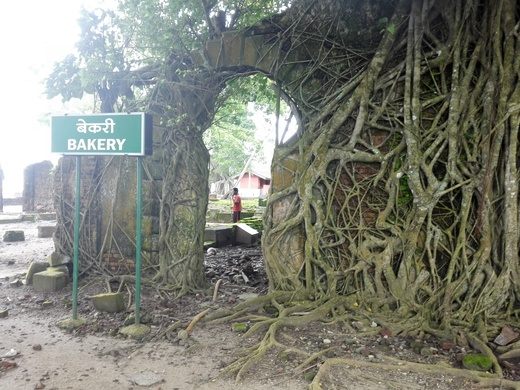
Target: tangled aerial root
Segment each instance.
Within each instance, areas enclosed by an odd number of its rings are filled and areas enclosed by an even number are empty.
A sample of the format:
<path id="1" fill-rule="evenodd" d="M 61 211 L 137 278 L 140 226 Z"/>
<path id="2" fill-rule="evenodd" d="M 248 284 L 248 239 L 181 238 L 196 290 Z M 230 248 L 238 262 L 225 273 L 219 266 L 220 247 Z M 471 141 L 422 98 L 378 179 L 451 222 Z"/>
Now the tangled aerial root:
<path id="1" fill-rule="evenodd" d="M 266 331 L 258 342 L 245 350 L 243 355 L 223 370 L 221 375 L 235 375 L 237 382 L 243 380 L 247 372 L 256 365 L 270 352 L 277 351 L 281 354 L 298 356 L 301 363 L 294 368 L 294 373 L 301 374 L 318 367 L 318 371 L 311 384 L 311 389 L 320 389 L 331 367 L 343 365 L 358 368 L 374 368 L 388 370 L 413 371 L 426 374 L 446 374 L 475 382 L 477 386 L 487 387 L 496 386 L 503 388 L 520 389 L 520 383 L 503 379 L 503 373 L 497 358 L 488 346 L 474 334 L 468 334 L 464 337 L 474 349 L 488 356 L 493 363 L 493 372 L 480 372 L 454 368 L 444 364 L 426 364 L 404 361 L 385 356 L 382 363 L 362 361 L 349 358 L 331 357 L 338 349 L 330 346 L 314 352 L 308 352 L 296 347 L 287 345 L 280 341 L 281 330 L 288 328 L 300 328 L 315 321 L 329 325 L 339 323 L 347 327 L 353 321 L 377 319 L 377 323 L 391 329 L 394 335 L 421 335 L 416 331 L 422 328 L 423 333 L 432 333 L 439 337 L 441 333 L 421 324 L 415 319 L 395 318 L 391 321 L 391 315 L 387 315 L 387 322 L 382 321 L 383 314 L 374 314 L 359 307 L 354 297 L 337 296 L 329 299 L 313 300 L 306 299 L 305 295 L 278 291 L 239 304 L 230 310 L 220 310 L 207 315 L 207 321 L 214 323 L 223 323 L 231 321 L 247 321 L 252 324 L 243 337 L 249 337 L 262 331 Z M 365 331 L 363 335 L 375 335 L 380 329 Z M 458 333 L 458 329 L 453 329 L 452 337 Z M 265 312 L 277 311 L 273 316 Z"/>
<path id="2" fill-rule="evenodd" d="M 319 390 L 323 389 L 322 385 L 325 378 L 330 369 L 335 366 L 341 366 L 359 368 L 375 368 L 390 371 L 413 371 L 418 373 L 444 375 L 447 374 L 457 377 L 474 381 L 476 386 L 484 388 L 492 388 L 497 387 L 501 389 L 520 389 L 520 383 L 504 379 L 499 377 L 495 374 L 484 373 L 480 372 L 454 368 L 445 365 L 437 364 L 426 364 L 404 361 L 389 357 L 384 357 L 390 363 L 373 363 L 365 361 L 345 358 L 331 358 L 324 361 L 321 365 L 310 386 L 310 390 Z"/>

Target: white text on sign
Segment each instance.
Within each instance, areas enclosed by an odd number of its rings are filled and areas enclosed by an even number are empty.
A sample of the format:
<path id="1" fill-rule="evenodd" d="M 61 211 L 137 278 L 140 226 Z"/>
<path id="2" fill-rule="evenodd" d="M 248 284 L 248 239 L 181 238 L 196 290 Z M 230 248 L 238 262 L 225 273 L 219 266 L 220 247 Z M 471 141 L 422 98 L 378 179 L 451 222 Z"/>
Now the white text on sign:
<path id="1" fill-rule="evenodd" d="M 67 147 L 68 151 L 122 151 L 126 139 L 67 139 Z"/>

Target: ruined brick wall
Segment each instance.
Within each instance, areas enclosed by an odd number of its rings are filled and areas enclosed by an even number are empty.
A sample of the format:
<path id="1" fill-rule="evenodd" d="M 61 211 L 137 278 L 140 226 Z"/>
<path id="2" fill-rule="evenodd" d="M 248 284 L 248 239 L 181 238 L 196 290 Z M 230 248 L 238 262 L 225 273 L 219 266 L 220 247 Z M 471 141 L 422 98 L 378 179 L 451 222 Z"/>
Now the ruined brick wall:
<path id="1" fill-rule="evenodd" d="M 53 198 L 52 175 L 53 164 L 49 161 L 44 161 L 39 163 L 33 164 L 25 168 L 24 173 L 23 204 L 23 212 L 50 212 L 54 210 Z"/>
<path id="2" fill-rule="evenodd" d="M 80 248 L 87 242 L 91 245 L 90 256 L 95 257 L 97 265 L 107 272 L 113 274 L 130 274 L 134 272 L 135 248 L 136 157 L 106 156 L 81 156 L 81 215 L 85 218 L 80 231 Z M 143 190 L 142 251 L 144 267 L 158 264 L 159 215 L 163 173 L 162 164 L 162 134 L 166 130 L 154 122 L 153 141 L 154 145 L 153 154 L 142 159 L 144 168 L 142 186 Z M 55 199 L 58 221 L 58 229 L 55 239 L 55 245 L 58 252 L 72 256 L 72 224 L 75 188 L 75 157 L 68 156 L 61 159 L 54 177 Z M 80 268 L 87 267 L 80 255 Z M 86 213 L 87 204 L 90 209 Z"/>

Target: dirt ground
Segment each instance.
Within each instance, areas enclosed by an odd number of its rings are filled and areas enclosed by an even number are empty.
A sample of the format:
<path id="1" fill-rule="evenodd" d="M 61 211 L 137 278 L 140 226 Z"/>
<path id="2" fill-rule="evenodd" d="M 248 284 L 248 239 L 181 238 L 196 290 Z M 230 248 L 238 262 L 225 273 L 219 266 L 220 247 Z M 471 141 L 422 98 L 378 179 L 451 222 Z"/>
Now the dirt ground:
<path id="1" fill-rule="evenodd" d="M 174 300 L 158 295 L 156 290 L 143 289 L 143 319 L 151 328 L 151 335 L 143 342 L 126 339 L 117 332 L 133 309 L 130 304 L 126 313 L 111 314 L 96 312 L 87 296 L 105 291 L 105 282 L 93 276 L 80 279 L 79 314 L 88 324 L 70 333 L 56 327 L 57 320 L 70 317 L 71 285 L 56 293 L 36 293 L 31 286 L 18 285 L 31 261 L 44 261 L 53 250 L 52 238 L 37 238 L 37 226 L 53 222 L 5 222 L 16 217 L 17 213 L 8 211 L 0 216 L 0 240 L 6 230 L 24 230 L 26 239 L 22 242 L 12 243 L 0 242 L 0 311 L 8 308 L 8 316 L 0 319 L 0 389 L 187 389 L 306 389 L 317 369 L 315 362 L 304 369 L 294 370 L 302 361 L 301 357 L 278 351 L 271 351 L 249 371 L 241 382 L 235 384 L 234 377 L 222 376 L 222 370 L 238 358 L 245 348 L 255 344 L 260 336 L 246 339 L 232 330 L 230 324 L 197 323 L 190 339 L 178 341 L 175 332 L 164 333 L 168 326 L 178 321 L 184 327 L 198 313 L 208 308 L 227 307 L 267 291 L 267 285 L 260 248 L 224 248 L 206 257 L 206 274 L 211 285 L 222 279 L 216 304 L 212 302 L 212 291 Z M 471 382 L 445 374 L 427 374 L 405 370 L 387 370 L 383 364 L 391 357 L 409 361 L 432 363 L 445 362 L 451 366 L 457 366 L 457 358 L 464 350 L 454 345 L 441 346 L 434 340 L 415 341 L 386 334 L 384 328 L 369 337 L 340 326 L 316 323 L 300 329 L 282 329 L 279 340 L 290 346 L 312 353 L 330 347 L 329 357 L 347 358 L 363 364 L 333 366 L 321 384 L 324 389 L 468 389 L 477 388 Z"/>

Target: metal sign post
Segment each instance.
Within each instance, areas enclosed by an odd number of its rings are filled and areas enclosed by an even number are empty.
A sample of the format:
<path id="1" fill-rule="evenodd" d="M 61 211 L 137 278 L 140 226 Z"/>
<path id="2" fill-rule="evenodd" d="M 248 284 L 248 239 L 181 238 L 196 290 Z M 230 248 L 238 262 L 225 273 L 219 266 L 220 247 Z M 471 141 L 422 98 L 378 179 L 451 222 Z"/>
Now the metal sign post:
<path id="1" fill-rule="evenodd" d="M 76 155 L 75 189 L 75 201 L 74 224 L 73 249 L 73 278 L 72 301 L 72 318 L 74 321 L 78 320 L 77 306 L 78 300 L 78 287 L 79 265 L 79 236 L 80 214 L 80 185 L 81 157 Z"/>
<path id="2" fill-rule="evenodd" d="M 135 268 L 135 324 L 139 325 L 140 323 L 141 288 L 141 255 L 142 233 L 141 223 L 142 221 L 142 168 L 141 157 L 137 157 L 137 164 L 136 169 L 137 173 L 136 198 L 136 245 Z"/>
<path id="3" fill-rule="evenodd" d="M 135 261 L 135 324 L 123 328 L 119 332 L 135 337 L 140 337 L 149 332 L 149 328 L 141 323 L 141 298 L 142 236 L 142 156 L 152 154 L 152 117 L 143 113 L 111 113 L 103 114 L 64 116 L 55 116 L 51 117 L 52 139 L 52 152 L 57 153 L 76 156 L 75 191 L 73 260 L 72 311 L 72 320 L 61 321 L 60 325 L 69 328 L 79 326 L 85 322 L 78 318 L 79 245 L 80 227 L 80 215 L 81 155 L 118 155 L 137 156 L 136 177 L 136 199 L 135 244 L 136 248 Z"/>

